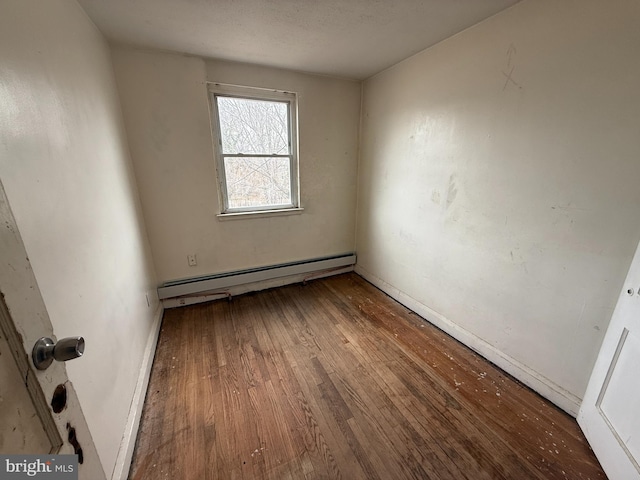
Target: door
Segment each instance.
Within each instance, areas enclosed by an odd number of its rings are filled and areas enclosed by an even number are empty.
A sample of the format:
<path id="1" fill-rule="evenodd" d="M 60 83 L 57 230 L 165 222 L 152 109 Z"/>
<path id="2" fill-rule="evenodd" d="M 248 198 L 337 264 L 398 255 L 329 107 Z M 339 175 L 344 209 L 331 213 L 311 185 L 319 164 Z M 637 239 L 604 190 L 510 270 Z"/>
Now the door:
<path id="1" fill-rule="evenodd" d="M 636 252 L 606 334 L 586 391 L 578 416 L 578 422 L 608 476 L 613 480 L 620 479 L 627 480 L 640 479 L 640 280 L 640 245 Z"/>
<path id="2" fill-rule="evenodd" d="M 43 421 L 40 417 L 32 399 L 28 387 L 12 353 L 8 337 L 2 328 L 0 333 L 0 453 L 7 454 L 32 453 L 56 453 L 63 444 L 57 429 L 48 430 L 45 422 L 49 420 L 52 425 L 54 420 L 47 419 Z M 5 312 L 6 308 L 3 299 L 0 297 L 0 311 Z"/>
<path id="3" fill-rule="evenodd" d="M 25 368 L 29 368 L 25 358 L 20 368 L 17 363 L 10 344 L 16 344 L 14 332 L 6 333 L 12 327 L 5 322 L 9 319 L 4 301 L 0 297 L 0 355 L 0 453 L 7 454 L 32 453 L 57 453 L 62 445 L 62 440 L 48 411 L 46 403 L 37 384 L 25 382 L 26 375 Z M 36 404 L 40 404 L 40 408 L 36 408 Z"/>
<path id="4" fill-rule="evenodd" d="M 43 336 L 56 338 L 15 220 L 12 214 L 4 189 L 0 183 L 0 427 L 0 453 L 44 454 L 48 453 L 77 454 L 82 457 L 82 463 L 79 467 L 79 479 L 104 480 L 105 476 L 90 433 L 72 384 L 68 379 L 64 363 L 55 362 L 45 371 L 36 370 L 31 361 L 31 350 L 36 341 Z M 64 402 L 60 393 L 64 390 L 66 397 Z"/>

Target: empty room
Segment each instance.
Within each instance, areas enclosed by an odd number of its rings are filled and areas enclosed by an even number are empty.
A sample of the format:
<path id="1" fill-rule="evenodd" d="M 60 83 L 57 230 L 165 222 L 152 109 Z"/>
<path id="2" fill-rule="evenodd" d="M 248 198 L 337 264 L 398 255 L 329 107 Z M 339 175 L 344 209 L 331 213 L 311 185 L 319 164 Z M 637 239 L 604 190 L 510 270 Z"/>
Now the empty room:
<path id="1" fill-rule="evenodd" d="M 636 372 L 640 359 L 640 220 L 640 3 L 635 0 L 380 0 L 307 1 L 263 0 L 1 0 L 0 13 L 0 479 L 40 460 L 82 480 L 205 479 L 640 479 L 640 393 Z"/>

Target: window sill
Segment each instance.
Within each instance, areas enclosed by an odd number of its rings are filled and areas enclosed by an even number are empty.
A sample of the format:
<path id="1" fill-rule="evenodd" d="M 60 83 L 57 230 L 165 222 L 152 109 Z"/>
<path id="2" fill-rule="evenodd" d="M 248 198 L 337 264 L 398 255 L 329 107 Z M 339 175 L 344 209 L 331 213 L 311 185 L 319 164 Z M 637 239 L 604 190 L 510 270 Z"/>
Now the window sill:
<path id="1" fill-rule="evenodd" d="M 219 221 L 255 218 L 263 218 L 277 216 L 281 216 L 301 214 L 304 210 L 301 206 L 298 208 L 291 208 L 275 210 L 253 211 L 247 212 L 243 212 L 221 213 L 216 215 Z"/>

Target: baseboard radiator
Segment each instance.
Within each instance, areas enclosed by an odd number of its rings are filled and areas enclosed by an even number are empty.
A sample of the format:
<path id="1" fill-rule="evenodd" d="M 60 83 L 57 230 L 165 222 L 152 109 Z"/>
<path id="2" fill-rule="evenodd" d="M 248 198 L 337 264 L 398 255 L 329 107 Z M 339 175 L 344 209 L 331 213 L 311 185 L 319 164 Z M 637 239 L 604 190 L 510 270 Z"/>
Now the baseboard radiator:
<path id="1" fill-rule="evenodd" d="M 291 276 L 309 274 L 347 267 L 355 265 L 356 261 L 355 252 L 341 255 L 326 257 L 243 270 L 213 275 L 167 282 L 158 288 L 158 297 L 162 300 L 193 295 L 204 294 L 211 292 L 223 291 L 235 286 L 260 282 Z"/>

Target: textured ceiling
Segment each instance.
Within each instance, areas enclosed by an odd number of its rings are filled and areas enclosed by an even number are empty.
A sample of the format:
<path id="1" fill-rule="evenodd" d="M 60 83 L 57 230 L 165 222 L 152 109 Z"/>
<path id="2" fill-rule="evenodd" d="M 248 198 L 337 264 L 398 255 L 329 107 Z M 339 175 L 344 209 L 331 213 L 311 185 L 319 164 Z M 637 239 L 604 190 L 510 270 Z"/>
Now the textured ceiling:
<path id="1" fill-rule="evenodd" d="M 357 79 L 364 79 L 516 3 L 519 0 L 79 0 L 80 4 L 105 35 L 112 41 L 203 56 Z"/>

